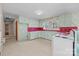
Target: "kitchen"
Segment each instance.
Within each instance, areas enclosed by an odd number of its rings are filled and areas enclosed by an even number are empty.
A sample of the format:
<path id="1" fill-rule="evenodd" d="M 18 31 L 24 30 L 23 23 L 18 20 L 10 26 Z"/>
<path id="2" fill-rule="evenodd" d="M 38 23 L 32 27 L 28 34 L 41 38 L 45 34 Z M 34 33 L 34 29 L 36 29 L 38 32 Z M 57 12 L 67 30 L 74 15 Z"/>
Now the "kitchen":
<path id="1" fill-rule="evenodd" d="M 78 10 L 79 4 L 52 4 L 54 3 L 48 4 L 30 4 L 32 3 L 26 4 L 28 3 L 24 4 L 9 4 L 5 3 L 7 4 L 2 4 L 3 6 L 3 10 L 1 4 L 0 6 L 0 12 L 1 10 L 0 15 L 1 15 L 0 18 L 1 18 L 0 23 L 1 21 L 0 26 L 1 33 L 0 37 L 1 35 L 0 43 L 1 41 L 0 45 L 2 43 L 1 47 L 4 47 L 4 52 L 1 51 L 2 54 L 5 55 L 27 55 L 25 56 L 30 55 L 41 55 L 58 56 L 74 56 L 76 55 L 75 50 L 76 46 L 75 45 L 77 44 L 74 44 L 76 39 L 74 39 L 74 35 L 78 36 L 77 35 L 73 33 L 79 29 L 79 14 Z M 12 40 L 11 42 L 9 38 L 8 41 L 9 39 L 9 43 L 6 42 L 5 32 L 4 27 L 5 29 L 4 22 L 4 18 L 7 17 L 9 18 L 10 17 L 14 17 L 15 15 L 15 25 L 17 29 L 14 31 L 16 35 L 17 38 Z M 76 7 L 72 7 L 71 9 L 71 6 L 75 6 Z M 69 8 L 68 8 L 64 6 L 68 6 Z M 26 7 L 28 8 L 24 8 L 24 6 Z M 34 7 L 33 9 L 31 8 Z M 16 24 L 17 21 L 17 26 Z M 23 47 L 25 48 L 20 48 Z M 72 8 L 72 12 L 71 10 Z M 3 17 L 4 15 L 5 17 Z M 37 42 L 38 40 L 38 44 Z M 31 43 L 31 47 L 30 45 Z M 45 7 L 46 6 L 48 7 Z M 59 7 L 61 8 L 58 8 Z M 66 8 L 63 8 L 64 7 Z M 14 11 L 15 10 L 17 11 Z M 13 41 L 14 40 L 16 41 Z"/>

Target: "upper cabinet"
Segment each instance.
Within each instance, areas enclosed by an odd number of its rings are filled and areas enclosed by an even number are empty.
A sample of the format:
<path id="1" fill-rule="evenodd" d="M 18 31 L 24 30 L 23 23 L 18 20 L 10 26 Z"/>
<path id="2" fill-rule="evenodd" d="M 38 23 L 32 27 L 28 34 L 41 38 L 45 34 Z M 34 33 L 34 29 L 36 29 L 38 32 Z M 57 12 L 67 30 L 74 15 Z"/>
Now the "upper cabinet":
<path id="1" fill-rule="evenodd" d="M 39 27 L 39 21 L 37 20 L 30 19 L 28 20 L 29 26 L 30 27 Z"/>
<path id="2" fill-rule="evenodd" d="M 72 26 L 79 26 L 79 12 L 75 13 L 72 13 Z"/>
<path id="3" fill-rule="evenodd" d="M 18 19 L 19 23 L 25 24 L 29 24 L 29 27 L 38 27 L 39 25 L 39 21 L 38 20 L 30 19 L 20 16 L 19 17 L 19 21 Z"/>
<path id="4" fill-rule="evenodd" d="M 57 19 L 55 18 L 47 20 L 41 20 L 40 22 L 41 24 L 39 25 L 45 29 L 50 30 L 52 30 L 58 28 L 59 26 L 57 22 Z"/>
<path id="5" fill-rule="evenodd" d="M 18 18 L 19 23 L 27 23 L 26 19 L 27 20 L 28 19 L 21 16 L 19 16 L 19 20 Z"/>

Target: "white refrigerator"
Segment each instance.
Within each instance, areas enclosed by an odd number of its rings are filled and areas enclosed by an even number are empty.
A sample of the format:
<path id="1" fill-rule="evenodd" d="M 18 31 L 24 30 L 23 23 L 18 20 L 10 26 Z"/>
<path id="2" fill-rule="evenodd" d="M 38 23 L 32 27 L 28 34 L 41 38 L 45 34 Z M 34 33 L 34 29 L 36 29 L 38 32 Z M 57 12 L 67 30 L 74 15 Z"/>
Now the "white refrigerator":
<path id="1" fill-rule="evenodd" d="M 75 56 L 79 56 L 79 30 L 75 31 L 75 42 L 74 49 L 75 47 L 74 53 L 75 51 Z"/>
<path id="2" fill-rule="evenodd" d="M 66 36 L 62 36 L 58 35 L 60 36 L 56 35 L 58 36 L 53 36 L 52 41 L 52 55 L 55 56 L 73 56 L 74 54 L 73 55 L 74 49 L 73 50 L 74 47 L 74 43 L 73 45 L 74 39 L 74 35 Z M 72 34 L 73 34 L 73 33 L 72 32 Z"/>

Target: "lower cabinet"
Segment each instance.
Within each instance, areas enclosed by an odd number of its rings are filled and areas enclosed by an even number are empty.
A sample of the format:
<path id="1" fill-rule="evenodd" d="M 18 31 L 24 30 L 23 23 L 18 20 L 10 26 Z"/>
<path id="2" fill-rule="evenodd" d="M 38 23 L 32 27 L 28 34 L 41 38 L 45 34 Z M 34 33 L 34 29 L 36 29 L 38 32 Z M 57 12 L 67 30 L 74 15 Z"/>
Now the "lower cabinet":
<path id="1" fill-rule="evenodd" d="M 30 33 L 29 36 L 30 34 L 30 39 L 31 39 L 40 38 L 38 37 L 44 38 L 50 40 L 52 40 L 52 36 L 56 34 L 56 32 L 46 31 L 37 31 L 33 32 L 28 32 Z"/>
<path id="2" fill-rule="evenodd" d="M 52 40 L 52 36 L 56 34 L 56 32 L 47 31 L 43 31 L 42 33 L 42 37 L 49 40 Z"/>
<path id="3" fill-rule="evenodd" d="M 30 32 L 29 36 L 30 34 L 30 40 L 33 39 L 40 37 L 39 36 L 39 32 L 35 31 L 37 32 Z"/>

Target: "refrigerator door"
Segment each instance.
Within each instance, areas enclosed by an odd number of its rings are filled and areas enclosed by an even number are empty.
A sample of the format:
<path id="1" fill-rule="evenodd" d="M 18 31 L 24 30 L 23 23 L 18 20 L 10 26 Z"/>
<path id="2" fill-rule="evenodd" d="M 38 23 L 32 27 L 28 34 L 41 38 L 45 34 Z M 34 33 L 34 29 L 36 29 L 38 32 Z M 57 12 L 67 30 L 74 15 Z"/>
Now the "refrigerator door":
<path id="1" fill-rule="evenodd" d="M 53 42 L 52 46 L 53 44 L 53 56 L 72 56 L 73 54 L 73 40 L 67 39 L 56 37 L 54 38 L 53 39 L 52 44 Z"/>
<path id="2" fill-rule="evenodd" d="M 76 31 L 75 32 L 75 56 L 79 56 L 79 30 L 78 30 Z"/>

